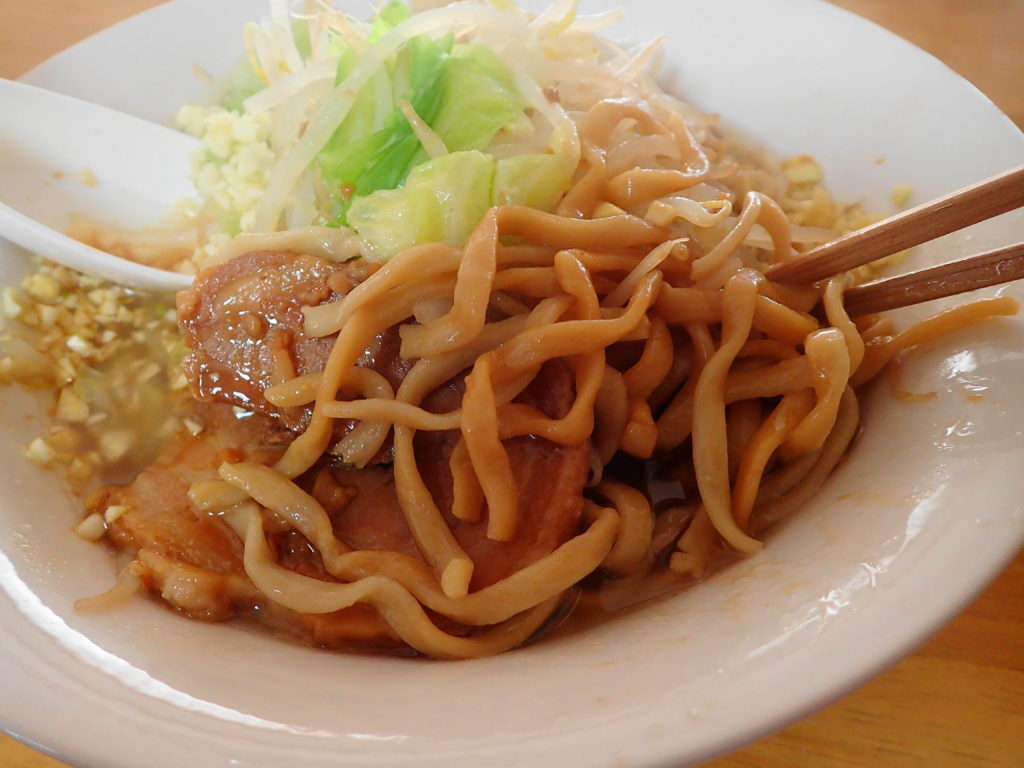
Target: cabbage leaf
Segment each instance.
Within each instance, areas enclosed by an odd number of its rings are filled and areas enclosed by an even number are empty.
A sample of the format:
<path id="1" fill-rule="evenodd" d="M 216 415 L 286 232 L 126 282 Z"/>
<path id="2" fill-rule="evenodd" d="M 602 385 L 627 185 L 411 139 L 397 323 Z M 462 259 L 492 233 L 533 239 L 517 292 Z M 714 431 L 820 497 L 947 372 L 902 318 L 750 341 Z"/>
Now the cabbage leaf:
<path id="1" fill-rule="evenodd" d="M 554 155 L 526 155 L 498 160 L 478 150 L 451 153 L 414 167 L 403 188 L 379 191 L 353 200 L 348 217 L 349 223 L 367 243 L 369 257 L 378 261 L 385 261 L 408 247 L 433 242 L 462 246 L 488 209 L 494 205 L 516 204 L 545 209 L 552 207 L 568 187 L 573 170 L 564 158 Z"/>

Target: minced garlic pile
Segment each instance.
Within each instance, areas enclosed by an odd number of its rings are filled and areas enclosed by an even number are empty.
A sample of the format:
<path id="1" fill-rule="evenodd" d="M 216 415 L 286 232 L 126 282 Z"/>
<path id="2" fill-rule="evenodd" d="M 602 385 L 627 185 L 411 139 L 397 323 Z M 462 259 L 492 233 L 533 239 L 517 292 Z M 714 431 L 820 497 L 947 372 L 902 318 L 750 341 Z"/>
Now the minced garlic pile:
<path id="1" fill-rule="evenodd" d="M 858 230 L 880 221 L 884 217 L 868 212 L 858 203 L 844 205 L 838 204 L 824 186 L 824 174 L 819 164 L 811 156 L 799 155 L 785 159 L 781 165 L 787 184 L 786 191 L 779 202 L 792 223 L 797 225 L 829 228 L 839 234 L 844 234 Z M 904 259 L 908 251 L 901 251 L 852 270 L 858 284 L 873 279 Z M 905 205 L 913 190 L 912 186 L 900 186 L 893 189 L 893 202 L 898 206 Z"/>
<path id="2" fill-rule="evenodd" d="M 180 407 L 188 386 L 180 365 L 184 349 L 177 327 L 174 306 L 168 299 L 144 295 L 39 259 L 17 288 L 5 288 L 1 300 L 6 322 L 0 338 L 0 384 L 16 383 L 52 393 L 53 423 L 24 449 L 26 457 L 39 465 L 60 468 L 73 492 L 84 493 L 96 482 L 123 482 L 153 457 L 164 439 L 184 425 Z"/>
<path id="3" fill-rule="evenodd" d="M 175 119 L 179 128 L 202 141 L 190 158 L 197 191 L 205 201 L 214 205 L 220 230 L 207 233 L 209 241 L 202 248 L 199 260 L 213 256 L 234 234 L 251 230 L 276 157 L 270 145 L 271 119 L 267 113 L 242 113 L 217 106 L 186 104 L 178 112 Z"/>
<path id="4" fill-rule="evenodd" d="M 798 155 L 782 161 L 782 170 L 788 183 L 785 194 L 779 202 L 788 215 L 793 224 L 827 228 L 843 233 L 859 229 L 877 221 L 882 217 L 867 214 L 859 204 L 839 205 L 823 186 L 824 177 L 822 169 L 814 159 L 806 155 Z"/>

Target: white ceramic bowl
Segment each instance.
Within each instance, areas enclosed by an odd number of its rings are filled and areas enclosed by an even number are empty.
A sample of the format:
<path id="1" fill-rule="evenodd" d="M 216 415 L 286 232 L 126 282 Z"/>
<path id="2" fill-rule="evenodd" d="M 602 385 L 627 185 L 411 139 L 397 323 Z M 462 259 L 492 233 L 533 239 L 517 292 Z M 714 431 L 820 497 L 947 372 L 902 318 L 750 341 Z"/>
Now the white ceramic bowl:
<path id="1" fill-rule="evenodd" d="M 915 355 L 905 374 L 908 387 L 940 392 L 932 402 L 907 405 L 880 388 L 867 398 L 863 432 L 847 461 L 805 509 L 770 533 L 765 551 L 682 593 L 578 634 L 550 639 L 497 658 L 453 664 L 329 654 L 298 647 L 232 626 L 191 623 L 144 599 L 110 615 L 77 615 L 71 601 L 108 586 L 114 569 L 106 553 L 69 532 L 77 513 L 50 475 L 24 464 L 19 449 L 41 427 L 33 399 L 5 391 L 0 412 L 0 658 L 0 722 L 13 733 L 77 764 L 95 766 L 396 766 L 682 766 L 734 747 L 792 721 L 860 683 L 908 651 L 964 606 L 1016 552 L 1024 538 L 1024 399 L 1024 323 L 1014 319 L 964 330 Z M 781 153 L 810 152 L 822 161 L 834 192 L 885 212 L 891 185 L 912 182 L 921 201 L 1024 161 L 1024 137 L 975 89 L 918 49 L 858 18 L 813 0 L 633 1 L 620 35 L 634 40 L 669 34 L 670 81 L 688 100 L 718 112 Z M 166 119 L 176 105 L 195 94 L 188 63 L 220 71 L 240 52 L 240 21 L 263 11 L 259 2 L 178 0 L 102 33 L 41 66 L 27 80 L 155 119 Z M 919 249 L 912 264 L 942 260 L 1024 239 L 1024 218 L 1018 212 Z M 4 246 L 1 279 L 9 282 L 22 266 L 23 254 Z"/>

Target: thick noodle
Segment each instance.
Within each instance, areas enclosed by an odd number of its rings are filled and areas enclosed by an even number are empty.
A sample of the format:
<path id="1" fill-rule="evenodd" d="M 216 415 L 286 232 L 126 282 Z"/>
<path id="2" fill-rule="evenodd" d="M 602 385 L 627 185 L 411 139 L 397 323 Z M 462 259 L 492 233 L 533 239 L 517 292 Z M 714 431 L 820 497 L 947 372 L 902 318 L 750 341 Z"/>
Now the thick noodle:
<path id="1" fill-rule="evenodd" d="M 517 206 L 494 206 L 461 249 L 439 244 L 412 247 L 374 271 L 340 300 L 304 309 L 307 335 L 334 338 L 324 371 L 299 377 L 284 359 L 266 399 L 280 408 L 312 407 L 308 426 L 273 467 L 244 462 L 220 466 L 220 479 L 193 485 L 192 498 L 201 511 L 224 513 L 243 543 L 245 572 L 259 591 L 278 604 L 306 614 L 328 613 L 366 603 L 413 649 L 443 658 L 482 656 L 522 644 L 551 616 L 564 594 L 597 571 L 611 578 L 676 581 L 703 576 L 723 548 L 747 555 L 760 550 L 763 529 L 806 501 L 827 479 L 851 444 L 859 423 L 858 390 L 904 351 L 969 322 L 1016 312 L 1016 302 L 1005 297 L 957 307 L 897 334 L 883 318 L 850 318 L 841 298 L 856 277 L 842 274 L 819 286 L 795 287 L 772 284 L 762 273 L 767 263 L 787 260 L 796 254 L 786 213 L 768 194 L 721 184 L 736 168 L 720 158 L 722 142 L 705 126 L 692 131 L 664 98 L 599 100 L 579 121 L 579 168 L 555 214 Z M 522 486 L 509 450 L 509 440 L 544 440 L 556 450 L 585 447 L 592 462 L 576 531 L 548 552 L 484 588 L 470 590 L 477 561 L 460 544 L 449 521 L 485 523 L 487 539 L 514 543 L 522 533 Z M 295 481 L 329 455 L 359 469 L 392 441 L 394 486 L 418 555 L 355 549 L 335 533 L 329 513 Z M 418 432 L 451 432 L 450 499 L 436 499 L 422 475 L 415 439 Z M 332 583 L 289 571 L 277 562 L 265 536 L 271 530 L 293 530 L 317 552 Z M 520 399 L 545 365 L 560 365 L 573 380 L 572 401 L 562 414 L 547 413 Z M 398 386 L 356 363 L 378 334 L 397 327 L 408 369 Z M 294 238 L 264 236 L 273 247 L 350 252 L 352 238 L 308 230 Z M 658 505 L 645 493 L 647 476 L 678 477 L 687 500 Z M 429 409 L 427 396 L 451 381 L 462 387 L 461 406 L 445 412 Z M 768 232 L 771 248 L 755 248 L 748 242 L 755 225 Z M 337 443 L 329 444 L 336 420 L 357 422 Z M 560 131 L 569 131 L 561 108 L 547 107 Z"/>

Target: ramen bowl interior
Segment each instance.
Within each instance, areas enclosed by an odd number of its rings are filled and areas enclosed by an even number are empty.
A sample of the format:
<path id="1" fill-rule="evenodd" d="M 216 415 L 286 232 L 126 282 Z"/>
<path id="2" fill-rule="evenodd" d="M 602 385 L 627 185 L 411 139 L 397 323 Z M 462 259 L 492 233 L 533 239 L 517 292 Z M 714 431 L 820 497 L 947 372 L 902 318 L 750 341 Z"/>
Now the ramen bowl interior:
<path id="1" fill-rule="evenodd" d="M 41 430 L 42 410 L 33 395 L 11 389 L 0 403 L 0 554 L 1 688 L 19 693 L 0 702 L 0 725 L 79 764 L 128 767 L 139 754 L 160 754 L 167 764 L 269 766 L 288 760 L 307 766 L 434 765 L 683 765 L 751 740 L 836 698 L 910 650 L 965 605 L 1002 567 L 1024 541 L 1024 398 L 1024 320 L 1014 318 L 962 329 L 910 356 L 903 373 L 907 390 L 939 393 L 927 403 L 901 402 L 881 381 L 866 397 L 862 429 L 846 460 L 809 504 L 767 533 L 764 551 L 719 570 L 702 583 L 582 629 L 560 632 L 493 659 L 453 662 L 319 652 L 235 626 L 191 622 L 142 597 L 114 613 L 83 614 L 72 609 L 73 600 L 108 588 L 116 567 L 110 555 L 70 531 L 79 513 L 50 474 L 24 462 L 21 448 Z M 889 214 L 891 187 L 911 183 L 919 203 L 1024 160 L 1024 137 L 986 98 L 935 60 L 869 23 L 815 0 L 719 3 L 636 1 L 612 34 L 636 41 L 668 32 L 665 81 L 677 92 L 782 155 L 808 152 L 820 161 L 834 196 Z M 37 69 L 27 80 L 157 120 L 196 93 L 189 63 L 217 72 L 240 53 L 240 22 L 254 13 L 250 2 L 179 0 L 92 38 Z M 914 250 L 906 268 L 957 258 L 1022 239 L 1024 213 L 1009 214 Z M 25 253 L 1 243 L 0 282 L 11 285 L 28 263 Z M 901 324 L 933 308 L 903 310 Z M 1024 298 L 1019 285 L 1000 292 Z"/>

